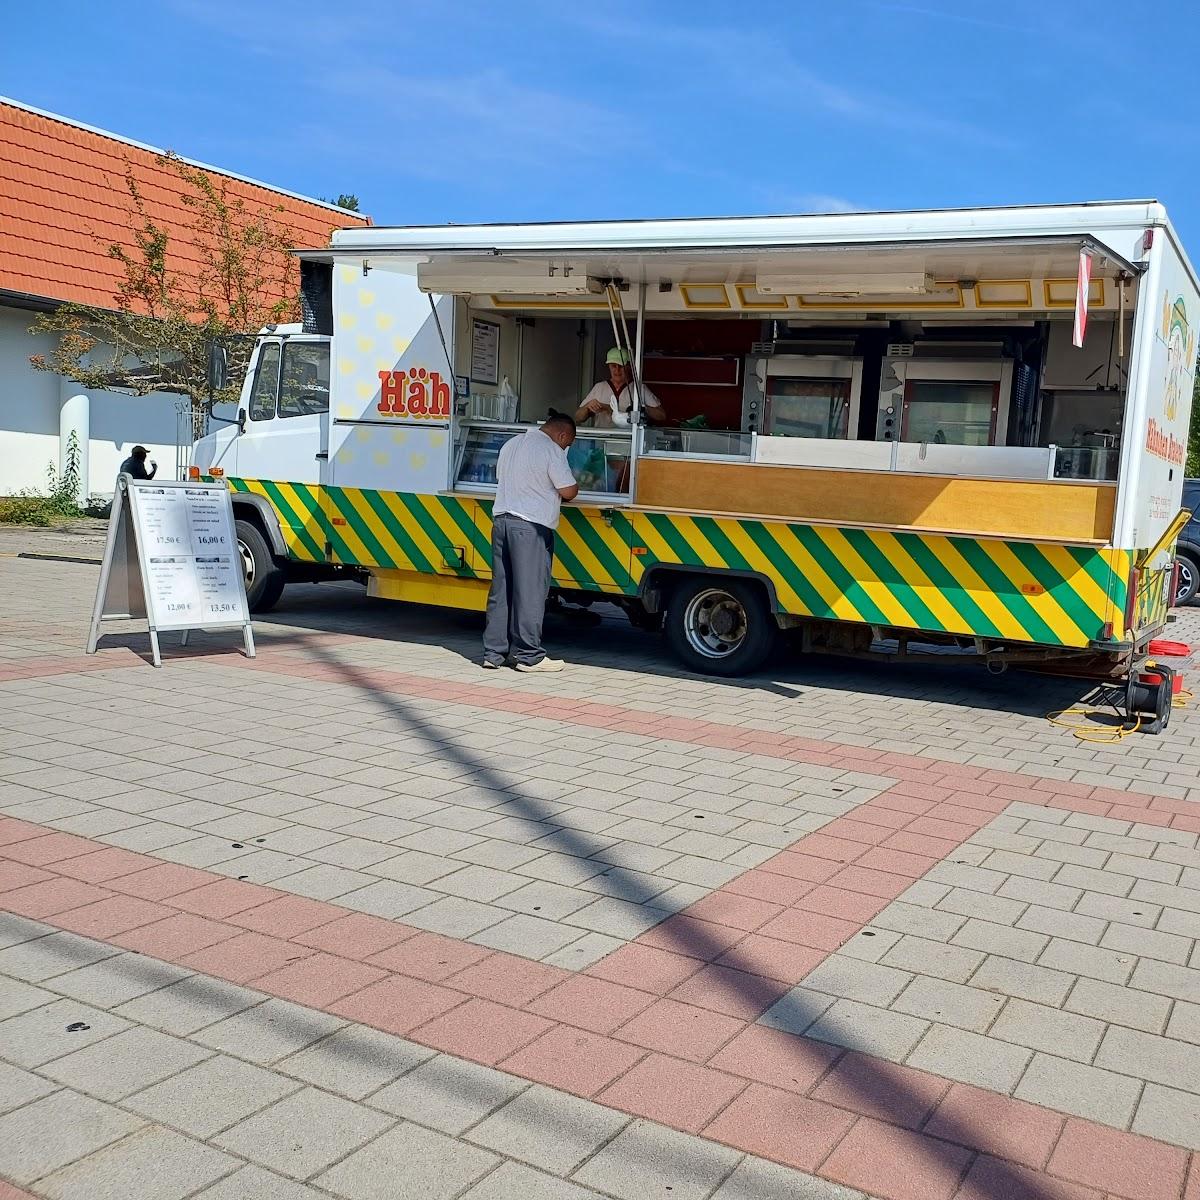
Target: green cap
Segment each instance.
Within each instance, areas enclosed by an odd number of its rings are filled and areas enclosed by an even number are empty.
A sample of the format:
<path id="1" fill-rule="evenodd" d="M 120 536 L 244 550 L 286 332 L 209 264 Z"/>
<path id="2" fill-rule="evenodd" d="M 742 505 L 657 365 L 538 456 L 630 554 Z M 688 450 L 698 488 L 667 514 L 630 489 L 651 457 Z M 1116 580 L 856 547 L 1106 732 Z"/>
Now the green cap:
<path id="1" fill-rule="evenodd" d="M 628 352 L 620 348 L 614 347 L 608 351 L 605 361 L 606 365 L 620 365 L 625 366 L 629 364 L 629 356 Z"/>

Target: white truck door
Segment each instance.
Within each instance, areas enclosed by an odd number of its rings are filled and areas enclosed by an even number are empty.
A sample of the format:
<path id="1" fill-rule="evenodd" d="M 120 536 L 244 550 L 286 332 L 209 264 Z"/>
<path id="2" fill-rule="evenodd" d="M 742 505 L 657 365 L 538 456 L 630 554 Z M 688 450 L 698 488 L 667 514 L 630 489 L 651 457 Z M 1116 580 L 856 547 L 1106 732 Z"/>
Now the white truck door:
<path id="1" fill-rule="evenodd" d="M 241 478 L 317 485 L 327 480 L 329 381 L 329 343 L 327 339 L 271 338 L 260 343 L 253 386 L 250 392 L 245 432 L 238 438 L 236 472 Z"/>

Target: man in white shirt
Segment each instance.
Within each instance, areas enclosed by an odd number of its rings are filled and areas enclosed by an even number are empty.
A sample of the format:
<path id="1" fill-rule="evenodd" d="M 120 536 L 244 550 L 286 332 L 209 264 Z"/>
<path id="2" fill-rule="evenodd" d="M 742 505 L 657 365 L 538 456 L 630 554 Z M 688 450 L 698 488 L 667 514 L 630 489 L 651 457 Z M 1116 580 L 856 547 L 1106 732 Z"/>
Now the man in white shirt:
<path id="1" fill-rule="evenodd" d="M 509 439 L 501 449 L 497 461 L 498 488 L 493 510 L 492 555 L 492 580 L 487 603 L 483 667 L 493 670 L 510 663 L 520 671 L 562 671 L 563 662 L 547 657 L 541 645 L 542 627 L 551 577 L 554 540 L 562 500 L 573 500 L 579 490 L 565 453 L 575 439 L 576 423 L 567 415 L 554 415 L 541 426 Z"/>
<path id="2" fill-rule="evenodd" d="M 634 392 L 628 352 L 614 347 L 607 353 L 606 362 L 609 379 L 598 383 L 588 392 L 575 415 L 576 421 L 581 423 L 590 419 L 595 428 L 628 427 Z M 666 414 L 660 400 L 642 383 L 638 388 L 643 413 L 649 423 L 660 424 L 666 420 Z"/>

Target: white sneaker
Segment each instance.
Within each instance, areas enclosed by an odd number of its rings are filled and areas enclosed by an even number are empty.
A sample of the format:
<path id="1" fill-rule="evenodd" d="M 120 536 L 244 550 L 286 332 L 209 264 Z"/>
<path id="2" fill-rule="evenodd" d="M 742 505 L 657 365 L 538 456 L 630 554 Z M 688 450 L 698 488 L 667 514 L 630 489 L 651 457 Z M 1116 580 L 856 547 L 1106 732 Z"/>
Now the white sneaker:
<path id="1" fill-rule="evenodd" d="M 486 659 L 482 661 L 482 666 L 484 669 L 497 670 L 503 665 L 497 662 Z"/>
<path id="2" fill-rule="evenodd" d="M 516 670 L 522 672 L 561 672 L 565 666 L 564 661 L 546 657 L 533 664 L 516 663 Z"/>

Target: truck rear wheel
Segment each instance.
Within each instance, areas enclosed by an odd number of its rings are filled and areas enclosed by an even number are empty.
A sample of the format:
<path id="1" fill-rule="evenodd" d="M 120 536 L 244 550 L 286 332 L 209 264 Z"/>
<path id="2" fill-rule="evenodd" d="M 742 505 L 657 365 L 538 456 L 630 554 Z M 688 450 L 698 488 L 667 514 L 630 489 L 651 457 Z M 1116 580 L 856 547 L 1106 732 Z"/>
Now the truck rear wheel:
<path id="1" fill-rule="evenodd" d="M 258 528 L 248 521 L 236 520 L 235 524 L 239 552 L 242 562 L 248 606 L 251 612 L 265 612 L 273 608 L 279 601 L 286 581 L 284 572 L 275 562 L 265 538 Z"/>
<path id="2" fill-rule="evenodd" d="M 690 669 L 699 673 L 730 677 L 748 674 L 762 665 L 776 643 L 778 631 L 761 589 L 744 580 L 696 578 L 682 582 L 670 595 L 664 624 L 667 640 L 677 657 Z"/>

